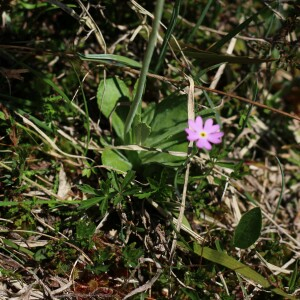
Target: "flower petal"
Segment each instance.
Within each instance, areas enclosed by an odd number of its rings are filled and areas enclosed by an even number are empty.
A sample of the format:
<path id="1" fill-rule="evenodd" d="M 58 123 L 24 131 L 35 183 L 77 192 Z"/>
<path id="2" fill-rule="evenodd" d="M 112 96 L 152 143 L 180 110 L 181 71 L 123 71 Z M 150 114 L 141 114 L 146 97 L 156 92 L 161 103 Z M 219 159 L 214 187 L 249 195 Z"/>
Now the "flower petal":
<path id="1" fill-rule="evenodd" d="M 212 131 L 211 130 L 213 125 L 213 120 L 210 118 L 206 120 L 204 126 L 204 131 L 208 133 Z"/>
<path id="2" fill-rule="evenodd" d="M 208 150 L 211 150 L 212 148 L 211 144 L 206 140 L 208 139 L 199 139 L 196 144 L 197 147 L 200 148 L 204 148 Z"/>
<path id="3" fill-rule="evenodd" d="M 197 132 L 195 132 L 192 130 L 188 128 L 185 129 L 185 130 L 188 135 L 187 138 L 189 141 L 195 141 L 199 139 L 199 136 Z"/>
<path id="4" fill-rule="evenodd" d="M 194 131 L 195 131 L 199 130 L 197 129 L 197 125 L 196 122 L 190 119 L 189 121 L 188 119 L 188 124 L 190 129 Z"/>
<path id="5" fill-rule="evenodd" d="M 213 132 L 215 133 L 210 133 L 207 138 L 208 141 L 215 144 L 221 143 L 222 139 L 221 139 L 224 134 L 223 132 Z"/>
<path id="6" fill-rule="evenodd" d="M 217 123 L 216 125 L 212 125 L 209 130 L 206 131 L 208 134 L 211 133 L 220 131 L 220 127 Z"/>
<path id="7" fill-rule="evenodd" d="M 196 127 L 198 131 L 198 132 L 202 130 L 203 130 L 203 119 L 199 116 L 197 116 L 195 121 Z"/>

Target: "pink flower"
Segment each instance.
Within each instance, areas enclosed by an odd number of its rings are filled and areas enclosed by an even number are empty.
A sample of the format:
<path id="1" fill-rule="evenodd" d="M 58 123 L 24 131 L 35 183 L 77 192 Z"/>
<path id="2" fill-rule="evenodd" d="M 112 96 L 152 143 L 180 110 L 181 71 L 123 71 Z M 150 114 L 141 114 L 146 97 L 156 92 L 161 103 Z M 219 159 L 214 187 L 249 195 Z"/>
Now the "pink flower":
<path id="1" fill-rule="evenodd" d="M 213 125 L 213 120 L 211 119 L 207 119 L 204 124 L 204 127 L 203 124 L 203 119 L 199 116 L 197 116 L 195 121 L 191 120 L 188 120 L 188 122 L 189 128 L 184 129 L 188 135 L 187 138 L 190 141 L 197 141 L 195 145 L 199 148 L 204 148 L 208 150 L 212 150 L 212 145 L 210 144 L 216 144 L 221 143 L 223 134 L 225 133 L 221 132 L 220 133 L 220 128 L 219 124 Z"/>

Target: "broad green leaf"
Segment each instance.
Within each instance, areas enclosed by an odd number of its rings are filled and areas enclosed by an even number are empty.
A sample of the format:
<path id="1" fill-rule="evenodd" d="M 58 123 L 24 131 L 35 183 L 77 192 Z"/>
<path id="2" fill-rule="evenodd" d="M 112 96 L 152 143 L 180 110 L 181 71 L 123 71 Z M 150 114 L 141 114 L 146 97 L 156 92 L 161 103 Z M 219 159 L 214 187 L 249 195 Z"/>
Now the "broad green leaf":
<path id="1" fill-rule="evenodd" d="M 149 124 L 151 124 L 152 121 L 155 115 L 156 103 L 150 102 L 152 103 L 147 104 L 147 106 L 144 110 L 142 116 L 142 122 Z"/>
<path id="2" fill-rule="evenodd" d="M 146 141 L 145 142 L 145 146 L 152 147 L 156 147 L 166 151 L 172 151 L 187 152 L 187 142 L 184 130 L 187 126 L 187 97 L 185 96 L 171 95 L 156 105 L 156 108 L 152 107 L 145 112 L 146 116 L 142 115 L 142 119 L 150 121 L 151 132 Z M 171 166 L 177 166 L 183 162 L 185 158 L 171 155 L 167 153 L 159 153 L 152 151 L 138 153 L 143 164 L 152 163 L 153 162 Z"/>
<path id="3" fill-rule="evenodd" d="M 155 110 L 154 117 L 150 125 L 151 129 L 151 133 L 148 139 L 146 145 L 151 146 L 160 145 L 161 149 L 161 141 L 165 141 L 166 137 L 170 137 L 180 132 L 184 132 L 184 130 L 187 126 L 187 97 L 185 96 L 171 95 L 162 101 L 157 105 Z"/>
<path id="4" fill-rule="evenodd" d="M 146 140 L 150 134 L 151 130 L 150 126 L 149 126 L 145 123 L 142 122 L 138 124 L 134 127 L 134 129 L 135 143 L 138 145 L 143 145 Z"/>
<path id="5" fill-rule="evenodd" d="M 151 151 L 145 152 L 144 151 L 139 154 L 140 159 L 142 160 L 143 164 L 156 163 L 169 166 L 177 166 L 181 165 L 186 158 L 187 157 L 176 156 L 166 153 L 158 153 L 154 151 Z M 186 152 L 187 150 L 188 142 L 180 143 L 175 140 L 176 141 L 172 141 L 173 145 L 168 147 L 167 146 L 167 151 L 173 151 Z M 184 135 L 183 138 L 184 140 Z"/>
<path id="6" fill-rule="evenodd" d="M 129 107 L 122 106 L 121 102 L 129 102 L 130 97 L 130 93 L 128 88 L 125 83 L 121 80 L 117 78 L 109 78 L 101 81 L 98 87 L 97 96 L 97 101 L 99 109 L 103 114 L 107 118 L 111 117 L 112 126 L 116 133 L 119 137 L 123 137 L 124 126 L 125 120 L 129 110 Z M 118 107 L 118 103 L 120 104 Z"/>
<path id="7" fill-rule="evenodd" d="M 101 81 L 98 87 L 97 94 L 97 100 L 98 106 L 100 110 L 104 115 L 107 119 L 109 117 L 114 110 L 118 102 L 122 100 L 129 100 L 130 96 L 129 90 L 125 83 L 121 80 L 117 78 L 109 78 Z"/>
<path id="8" fill-rule="evenodd" d="M 132 168 L 132 164 L 119 152 L 114 150 L 106 149 L 105 149 L 102 154 L 102 163 L 103 165 L 111 167 L 117 170 L 125 172 L 131 169 Z"/>
<path id="9" fill-rule="evenodd" d="M 123 135 L 125 123 L 125 120 L 129 110 L 129 107 L 127 106 L 118 106 L 115 111 L 112 115 L 112 126 L 116 133 L 118 137 L 120 137 L 123 141 Z"/>
<path id="10" fill-rule="evenodd" d="M 238 225 L 235 230 L 234 234 L 233 243 L 234 241 L 234 246 L 243 249 L 245 249 L 251 246 L 259 237 L 261 231 L 262 223 L 262 216 L 261 211 L 259 207 L 255 207 L 243 215 L 240 220 Z"/>

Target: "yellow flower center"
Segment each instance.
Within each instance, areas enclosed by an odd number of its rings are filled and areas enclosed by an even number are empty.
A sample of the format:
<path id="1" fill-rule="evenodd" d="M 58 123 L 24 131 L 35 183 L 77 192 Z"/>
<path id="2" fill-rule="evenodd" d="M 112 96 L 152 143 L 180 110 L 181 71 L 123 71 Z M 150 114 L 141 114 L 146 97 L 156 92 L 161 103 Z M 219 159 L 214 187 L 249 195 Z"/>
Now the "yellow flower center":
<path id="1" fill-rule="evenodd" d="M 199 134 L 201 138 L 205 138 L 207 135 L 207 133 L 202 131 L 203 132 L 199 132 L 201 133 Z"/>

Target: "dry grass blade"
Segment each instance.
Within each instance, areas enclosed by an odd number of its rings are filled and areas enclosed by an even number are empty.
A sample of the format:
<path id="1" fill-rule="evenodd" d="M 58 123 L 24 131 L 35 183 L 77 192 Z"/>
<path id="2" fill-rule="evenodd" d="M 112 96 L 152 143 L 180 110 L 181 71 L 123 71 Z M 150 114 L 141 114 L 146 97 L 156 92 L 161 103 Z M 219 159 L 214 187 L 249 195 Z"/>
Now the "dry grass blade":
<path id="1" fill-rule="evenodd" d="M 186 169 L 184 181 L 184 184 L 179 214 L 176 227 L 176 230 L 179 234 L 182 225 L 183 215 L 184 217 L 186 199 L 188 182 L 189 177 L 190 165 L 190 160 L 187 164 Z M 188 76 L 189 84 L 190 82 L 188 93 L 188 99 L 187 103 L 188 109 L 188 119 L 193 120 L 195 119 L 194 104 L 194 82 L 192 78 Z M 172 264 L 174 254 L 175 252 L 177 241 L 177 233 L 174 233 L 174 237 L 171 248 L 170 253 L 170 260 Z M 190 152 L 192 148 L 193 142 L 189 142 L 188 148 L 189 153 Z"/>
<path id="2" fill-rule="evenodd" d="M 140 258 L 140 264 L 147 262 L 154 263 L 156 266 L 156 270 L 157 268 L 156 274 L 148 281 L 144 284 L 145 285 L 140 286 L 132 291 L 123 298 L 123 300 L 127 299 L 135 295 L 143 292 L 148 290 L 152 287 L 155 282 L 160 276 L 163 271 L 161 265 L 157 262 L 150 258 Z"/>
<path id="3" fill-rule="evenodd" d="M 32 122 L 24 116 L 16 112 L 14 113 L 18 115 L 18 116 L 22 118 L 23 122 L 33 128 L 41 137 L 43 139 L 55 150 L 61 154 L 67 157 L 80 159 L 85 160 L 91 160 L 91 161 L 93 160 L 87 157 L 77 155 L 69 154 L 61 150 L 49 137 Z"/>

